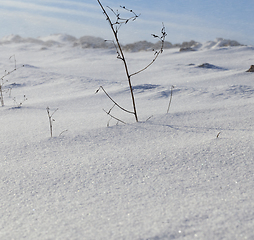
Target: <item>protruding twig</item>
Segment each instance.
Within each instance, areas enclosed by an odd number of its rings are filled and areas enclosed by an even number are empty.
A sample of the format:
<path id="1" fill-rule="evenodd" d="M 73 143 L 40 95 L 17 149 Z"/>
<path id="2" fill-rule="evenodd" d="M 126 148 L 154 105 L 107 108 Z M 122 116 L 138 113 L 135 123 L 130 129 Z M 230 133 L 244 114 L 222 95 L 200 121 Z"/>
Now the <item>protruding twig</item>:
<path id="1" fill-rule="evenodd" d="M 111 117 L 108 122 L 107 125 L 108 128 L 109 126 L 109 124 L 112 118 L 113 117 Z"/>
<path id="2" fill-rule="evenodd" d="M 11 55 L 9 59 L 14 58 L 14 63 L 15 65 L 14 70 L 16 70 L 16 59 L 15 55 L 12 55 L 12 57 Z"/>
<path id="3" fill-rule="evenodd" d="M 118 38 L 118 33 L 119 29 L 122 25 L 123 24 L 127 24 L 130 20 L 134 21 L 141 15 L 137 15 L 134 11 L 129 9 L 124 6 L 121 6 L 121 8 L 131 13 L 133 16 L 129 18 L 123 18 L 121 17 L 119 12 L 118 11 L 114 11 L 112 8 L 108 7 L 113 14 L 114 14 L 116 18 L 115 22 L 112 21 L 107 12 L 101 3 L 100 0 L 97 0 L 103 12 L 103 13 L 106 17 L 106 19 L 110 25 L 112 31 L 114 35 L 115 41 L 117 43 L 114 43 L 117 53 L 117 58 L 122 60 L 124 64 L 126 74 L 128 81 L 132 100 L 133 112 L 127 110 L 119 106 L 106 92 L 101 86 L 101 88 L 110 99 L 121 109 L 129 113 L 134 114 L 136 120 L 138 123 L 138 117 L 137 113 L 136 106 L 133 89 L 131 81 L 131 77 L 137 74 L 142 72 L 152 65 L 161 53 L 163 52 L 164 42 L 167 35 L 166 33 L 164 24 L 162 22 L 163 26 L 161 32 L 161 37 L 157 36 L 158 35 L 153 34 L 152 33 L 153 37 L 158 38 L 161 42 L 161 46 L 160 50 L 155 52 L 155 56 L 154 58 L 147 66 L 140 70 L 134 73 L 130 74 L 128 67 L 127 62 Z"/>
<path id="4" fill-rule="evenodd" d="M 53 121 L 55 121 L 52 117 L 54 114 L 58 109 L 58 107 L 51 115 L 50 112 L 50 108 L 48 107 L 46 108 L 49 120 L 50 128 L 50 134 L 52 138 L 53 134 Z"/>
<path id="5" fill-rule="evenodd" d="M 63 131 L 59 134 L 59 137 L 65 132 L 69 131 L 67 129 Z"/>
<path id="6" fill-rule="evenodd" d="M 25 67 L 24 66 L 23 64 L 21 67 L 17 68 L 16 64 L 16 60 L 15 55 L 12 55 L 9 59 L 13 58 L 14 60 L 14 69 L 10 71 L 5 70 L 5 74 L 0 78 L 0 101 L 2 106 L 4 106 L 4 102 L 3 93 L 4 92 L 3 87 L 6 82 L 8 82 L 8 80 L 4 80 L 4 78 L 12 73 L 18 69 L 22 67 Z M 5 91 L 8 92 L 8 91 L 9 90 Z"/>
<path id="7" fill-rule="evenodd" d="M 122 107 L 116 102 L 112 99 L 112 98 L 106 91 L 101 85 L 98 90 L 95 92 L 98 93 L 101 88 L 103 91 L 110 100 L 119 108 L 124 111 L 128 113 L 134 114 L 134 112 L 128 110 Z"/>
<path id="8" fill-rule="evenodd" d="M 123 9 L 131 13 L 133 16 L 128 18 L 124 18 L 120 17 L 120 13 L 117 11 L 119 10 L 115 11 L 113 9 L 108 6 L 106 7 L 109 8 L 115 16 L 116 17 L 116 21 L 113 23 L 112 23 L 115 27 L 115 31 L 117 34 L 122 24 L 127 24 L 130 20 L 135 21 L 140 15 L 140 14 L 138 15 L 132 10 L 127 9 L 125 6 L 119 6 Z"/>
<path id="9" fill-rule="evenodd" d="M 2 81 L 4 78 L 12 73 L 20 68 L 24 67 L 26 65 L 21 65 L 21 66 L 17 68 L 16 64 L 16 60 L 15 55 L 14 55 L 9 58 L 10 60 L 13 56 L 14 60 L 14 69 L 10 71 L 5 70 L 5 73 L 1 78 Z"/>
<path id="10" fill-rule="evenodd" d="M 118 118 L 114 117 L 111 113 L 110 115 L 110 112 L 108 112 L 104 109 L 102 110 L 112 118 L 124 124 L 126 124 L 126 123 Z"/>
<path id="11" fill-rule="evenodd" d="M 168 114 L 169 110 L 171 103 L 173 94 L 173 90 L 174 86 L 172 84 L 171 88 L 171 92 L 170 99 L 167 111 Z"/>
<path id="12" fill-rule="evenodd" d="M 104 40 L 104 41 L 113 43 L 114 46 L 116 50 L 117 55 L 117 59 L 123 60 L 120 53 L 118 49 L 118 47 L 114 41 L 112 40 Z"/>
<path id="13" fill-rule="evenodd" d="M 152 114 L 151 116 L 146 119 L 146 121 L 150 120 L 153 116 Z"/>
<path id="14" fill-rule="evenodd" d="M 155 51 L 155 56 L 149 64 L 145 67 L 138 71 L 134 73 L 130 74 L 130 78 L 131 77 L 142 72 L 148 68 L 155 62 L 158 57 L 163 51 L 165 39 L 167 35 L 166 33 L 164 24 L 162 22 L 163 26 L 161 31 L 162 35 L 161 37 L 160 37 L 154 34 L 151 35 L 155 38 L 158 38 L 161 42 L 161 47 L 159 51 Z"/>
<path id="15" fill-rule="evenodd" d="M 18 108 L 20 108 L 24 102 L 28 100 L 25 94 L 23 100 L 23 101 L 19 103 L 17 102 L 15 96 L 13 99 L 14 103 L 16 104 Z"/>
<path id="16" fill-rule="evenodd" d="M 115 24 L 113 23 L 112 22 L 110 18 L 100 1 L 101 0 L 97 0 L 103 12 L 106 17 L 106 19 L 109 23 L 113 33 L 116 42 L 117 48 L 119 51 L 119 58 L 123 61 L 128 82 L 130 90 L 132 102 L 133 108 L 133 113 L 137 122 L 138 122 L 138 117 L 137 113 L 135 100 L 133 91 L 131 81 L 131 75 L 130 77 L 128 66 L 126 61 L 125 56 L 121 47 L 118 37 L 118 29 L 116 24 L 116 29 L 114 28 Z M 138 17 L 135 13 L 135 17 L 137 17 L 132 19 L 136 20 L 135 19 Z M 116 14 L 117 18 L 120 18 L 118 14 L 118 13 Z M 134 12 L 132 11 L 131 11 L 132 13 Z M 131 111 L 130 113 L 132 113 Z"/>

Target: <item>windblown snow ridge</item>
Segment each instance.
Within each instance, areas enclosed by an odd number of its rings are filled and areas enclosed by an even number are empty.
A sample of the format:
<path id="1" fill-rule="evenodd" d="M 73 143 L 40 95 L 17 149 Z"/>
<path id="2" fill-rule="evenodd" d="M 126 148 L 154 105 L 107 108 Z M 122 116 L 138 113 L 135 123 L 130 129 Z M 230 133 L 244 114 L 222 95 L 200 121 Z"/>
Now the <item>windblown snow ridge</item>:
<path id="1" fill-rule="evenodd" d="M 0 41 L 0 45 L 6 44 L 19 43 L 25 43 L 41 45 L 43 47 L 52 47 L 56 46 L 60 47 L 66 45 L 70 45 L 74 47 L 89 48 L 97 48 L 110 49 L 114 48 L 113 42 L 108 42 L 103 39 L 99 37 L 88 36 L 84 36 L 79 38 L 66 34 L 54 34 L 49 36 L 34 38 L 24 38 L 18 35 L 11 35 L 3 37 Z M 229 40 L 221 38 L 217 38 L 213 41 L 209 41 L 205 43 L 200 43 L 193 40 L 186 42 L 175 44 L 165 41 L 164 45 L 164 49 L 174 48 L 178 48 L 182 51 L 195 51 L 201 49 L 207 49 L 225 47 L 240 46 L 244 46 L 238 42 L 234 40 Z M 132 52 L 145 51 L 155 49 L 160 49 L 161 42 L 153 43 L 146 41 L 139 41 L 134 43 L 123 45 L 123 49 L 127 51 Z"/>

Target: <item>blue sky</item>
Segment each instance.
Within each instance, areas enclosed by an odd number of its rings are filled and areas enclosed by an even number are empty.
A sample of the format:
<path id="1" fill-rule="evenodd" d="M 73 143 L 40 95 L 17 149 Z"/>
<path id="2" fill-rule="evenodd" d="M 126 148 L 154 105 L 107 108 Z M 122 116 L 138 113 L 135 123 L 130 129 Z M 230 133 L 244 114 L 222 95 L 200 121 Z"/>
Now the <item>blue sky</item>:
<path id="1" fill-rule="evenodd" d="M 119 35 L 122 43 L 134 42 L 140 40 L 144 40 L 153 41 L 151 34 L 159 34 L 163 21 L 168 34 L 167 41 L 174 43 L 193 40 L 201 42 L 213 40 L 217 37 L 221 37 L 233 40 L 237 40 L 241 43 L 254 45 L 254 0 L 247 0 L 243 1 L 235 0 L 101 0 L 102 5 L 118 9 L 121 4 L 141 15 L 135 22 L 130 22 L 121 28 Z M 57 33 L 66 33 L 78 37 L 88 35 L 101 37 L 107 39 L 112 39 L 112 34 L 103 14 L 96 0 L 0 0 L 0 38 L 12 34 L 18 34 L 24 37 L 34 37 L 45 36 Z"/>

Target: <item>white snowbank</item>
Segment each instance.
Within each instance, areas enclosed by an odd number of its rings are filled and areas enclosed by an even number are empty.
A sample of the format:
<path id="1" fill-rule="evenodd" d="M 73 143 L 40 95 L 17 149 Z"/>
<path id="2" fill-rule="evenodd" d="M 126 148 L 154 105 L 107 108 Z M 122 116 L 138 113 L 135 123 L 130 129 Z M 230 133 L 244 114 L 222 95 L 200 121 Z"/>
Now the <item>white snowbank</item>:
<path id="1" fill-rule="evenodd" d="M 132 79 L 140 122 L 136 123 L 134 117 L 112 108 L 111 113 L 129 124 L 123 125 L 110 118 L 102 109 L 109 110 L 114 104 L 101 92 L 94 94 L 101 84 L 115 100 L 127 109 L 131 109 L 131 101 L 122 61 L 116 58 L 115 51 L 100 49 L 80 49 L 68 44 L 41 50 L 41 46 L 33 43 L 13 43 L 14 37 L 7 40 L 13 44 L 0 45 L 0 67 L 2 74 L 13 69 L 14 61 L 10 56 L 15 55 L 18 70 L 7 77 L 3 89 L 12 88 L 11 92 L 4 92 L 5 106 L 0 108 L 1 127 L 0 132 L 0 187 L 1 191 L 0 210 L 0 239 L 129 239 L 133 240 L 148 239 L 153 240 L 170 239 L 197 240 L 212 239 L 253 239 L 254 213 L 254 150 L 253 146 L 254 90 L 253 74 L 245 72 L 253 62 L 254 49 L 246 46 L 219 49 L 215 48 L 198 51 L 180 53 L 178 49 L 167 49 L 150 68 Z M 135 72 L 148 64 L 154 56 L 152 52 L 127 52 L 126 57 L 131 72 Z M 58 108 L 54 115 L 53 138 L 50 137 L 46 107 L 50 107 L 51 113 Z M 166 114 L 172 85 L 175 85 L 170 111 Z M 13 101 L 21 102 L 25 94 L 28 99 L 19 109 Z M 38 41 L 61 41 L 55 36 Z"/>
<path id="2" fill-rule="evenodd" d="M 209 41 L 205 43 L 201 46 L 199 47 L 202 49 L 208 49 L 224 47 L 229 47 L 242 46 L 241 44 L 236 41 L 232 40 L 229 40 L 221 38 L 216 38 L 215 41 Z"/>

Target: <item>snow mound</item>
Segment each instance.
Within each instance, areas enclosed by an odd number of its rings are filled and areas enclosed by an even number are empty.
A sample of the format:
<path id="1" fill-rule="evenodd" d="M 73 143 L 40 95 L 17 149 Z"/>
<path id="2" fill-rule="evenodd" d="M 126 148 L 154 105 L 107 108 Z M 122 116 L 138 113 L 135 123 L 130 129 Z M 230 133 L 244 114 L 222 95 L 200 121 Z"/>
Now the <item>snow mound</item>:
<path id="1" fill-rule="evenodd" d="M 39 38 L 22 38 L 21 36 L 17 35 L 10 35 L 5 37 L 4 37 L 0 40 L 0 44 L 19 44 L 23 43 L 28 44 L 33 44 L 47 46 L 49 47 L 55 45 L 59 45 L 60 43 L 60 42 L 52 40 L 50 40 L 44 41 Z"/>
<path id="2" fill-rule="evenodd" d="M 73 36 L 66 34 L 54 34 L 52 35 L 51 35 L 43 37 L 39 37 L 38 39 L 43 41 L 45 42 L 49 41 L 53 41 L 61 43 L 67 43 L 76 41 L 77 39 Z"/>
<path id="3" fill-rule="evenodd" d="M 216 48 L 210 50 L 179 53 L 177 48 L 165 50 L 152 67 L 133 78 L 133 88 L 140 122 L 136 123 L 133 115 L 119 110 L 102 91 L 94 93 L 101 85 L 123 109 L 133 110 L 123 65 L 110 50 L 98 49 L 83 49 L 81 43 L 102 44 L 104 40 L 87 37 L 71 41 L 63 36 L 53 36 L 43 39 L 24 39 L 14 35 L 4 40 L 15 44 L 1 45 L 0 65 L 2 74 L 13 69 L 14 61 L 8 57 L 15 53 L 18 68 L 2 82 L 5 106 L 0 108 L 1 123 L 0 180 L 1 197 L 0 218 L 0 239 L 113 239 L 151 240 L 174 239 L 184 240 L 223 239 L 253 239 L 254 213 L 254 173 L 253 148 L 254 89 L 253 74 L 244 72 L 253 62 L 254 47 L 229 47 L 221 51 Z M 140 51 L 126 54 L 131 72 L 135 72 L 147 66 L 149 53 Z M 210 63 L 227 70 L 223 71 L 196 67 L 202 63 Z M 47 106 L 54 118 L 52 139 L 50 135 L 49 121 L 46 110 Z M 43 44 L 58 44 L 41 51 L 36 42 Z M 108 114 L 127 122 L 125 125 Z M 73 43 L 80 41 L 80 47 L 73 47 Z M 169 114 L 165 113 L 170 103 Z"/>
<path id="4" fill-rule="evenodd" d="M 60 46 L 70 45 L 74 47 L 89 48 L 93 48 L 110 49 L 114 48 L 113 42 L 103 40 L 103 38 L 91 36 L 83 36 L 77 39 L 73 36 L 66 34 L 55 34 L 36 38 L 24 38 L 18 35 L 12 35 L 6 36 L 0 39 L 0 44 L 23 43 L 31 43 L 48 47 L 55 46 L 62 47 Z M 193 40 L 186 42 L 173 44 L 167 41 L 164 42 L 164 49 L 179 48 L 181 52 L 185 52 L 199 50 L 213 49 L 215 48 L 230 47 L 243 46 L 243 45 L 234 40 L 230 40 L 221 38 L 217 38 L 213 41 L 209 41 L 202 44 Z M 146 41 L 139 41 L 129 44 L 123 45 L 123 50 L 130 52 L 149 51 L 156 50 L 161 48 L 161 41 L 154 43 Z"/>
<path id="5" fill-rule="evenodd" d="M 213 64 L 208 63 L 204 63 L 198 66 L 198 68 L 215 69 L 222 70 L 224 69 L 218 66 L 213 65 Z"/>
<path id="6" fill-rule="evenodd" d="M 24 40 L 21 36 L 12 34 L 7 36 L 6 36 L 1 39 L 0 42 L 0 43 L 4 44 L 9 43 L 20 43 L 24 41 Z"/>
<path id="7" fill-rule="evenodd" d="M 244 46 L 238 42 L 234 40 L 225 39 L 221 38 L 216 38 L 215 41 L 208 41 L 200 46 L 201 49 L 211 49 L 225 47 L 229 47 Z"/>
<path id="8" fill-rule="evenodd" d="M 252 66 L 245 72 L 254 72 L 254 65 L 250 65 Z"/>
<path id="9" fill-rule="evenodd" d="M 104 39 L 98 37 L 88 36 L 84 36 L 75 41 L 73 46 L 79 46 L 83 48 L 113 48 L 114 46 L 112 42 L 105 41 Z"/>
<path id="10" fill-rule="evenodd" d="M 135 43 L 125 45 L 124 48 L 124 50 L 134 52 L 142 51 L 147 50 L 152 50 L 154 48 L 154 44 L 150 42 L 144 41 L 140 41 Z"/>

